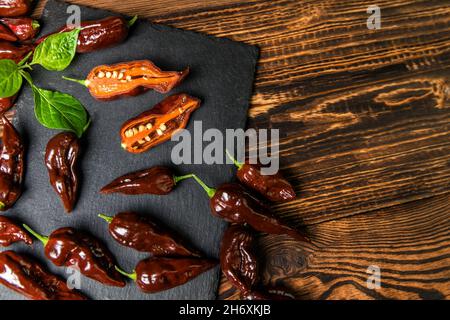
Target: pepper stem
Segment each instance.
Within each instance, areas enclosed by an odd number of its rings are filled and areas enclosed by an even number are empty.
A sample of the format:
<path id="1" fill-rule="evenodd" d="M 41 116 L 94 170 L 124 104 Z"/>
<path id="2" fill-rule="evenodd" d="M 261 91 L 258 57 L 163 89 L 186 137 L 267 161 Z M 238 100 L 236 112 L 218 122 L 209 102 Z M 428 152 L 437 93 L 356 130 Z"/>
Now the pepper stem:
<path id="1" fill-rule="evenodd" d="M 86 87 L 88 87 L 88 81 L 86 80 L 80 80 L 71 78 L 64 76 L 62 77 L 65 81 L 66 80 L 78 83 Z"/>
<path id="2" fill-rule="evenodd" d="M 136 15 L 129 21 L 128 22 L 128 26 L 129 28 L 133 26 L 136 22 L 138 18 L 138 16 Z"/>
<path id="3" fill-rule="evenodd" d="M 29 227 L 28 225 L 24 224 L 23 223 L 23 227 L 30 233 L 44 244 L 44 246 L 46 246 L 49 240 L 49 238 L 45 236 L 39 234 Z"/>
<path id="4" fill-rule="evenodd" d="M 40 24 L 37 20 L 33 20 L 32 24 L 32 28 L 35 30 L 40 28 Z"/>
<path id="5" fill-rule="evenodd" d="M 243 163 L 237 161 L 231 154 L 228 150 L 227 148 L 226 150 L 225 150 L 228 157 L 232 160 L 235 165 L 239 170 L 243 167 Z"/>
<path id="6" fill-rule="evenodd" d="M 101 214 L 99 214 L 98 217 L 102 218 L 104 220 L 109 223 L 111 223 L 113 219 L 114 218 Z"/>
<path id="7" fill-rule="evenodd" d="M 212 188 L 208 186 L 199 178 L 194 174 L 192 176 L 200 185 L 205 190 L 209 197 L 210 198 L 212 198 L 216 192 L 216 189 Z"/>
<path id="8" fill-rule="evenodd" d="M 6 206 L 3 202 L 0 201 L 0 211 L 4 209 Z"/>
<path id="9" fill-rule="evenodd" d="M 134 281 L 138 280 L 137 279 L 137 275 L 136 272 L 130 273 L 128 273 L 121 269 L 117 266 L 115 266 L 115 269 L 121 274 L 133 280 Z"/>
<path id="10" fill-rule="evenodd" d="M 192 174 L 187 174 L 189 175 L 179 176 L 173 176 L 174 181 L 175 185 L 179 182 L 186 179 L 193 178 L 194 175 Z"/>

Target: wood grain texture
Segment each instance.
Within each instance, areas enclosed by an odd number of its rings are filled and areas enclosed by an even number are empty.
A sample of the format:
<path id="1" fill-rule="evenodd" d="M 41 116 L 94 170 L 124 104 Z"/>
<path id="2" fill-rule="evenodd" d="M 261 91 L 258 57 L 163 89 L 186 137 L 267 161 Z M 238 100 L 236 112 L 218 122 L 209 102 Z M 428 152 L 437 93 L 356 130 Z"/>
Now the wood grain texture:
<path id="1" fill-rule="evenodd" d="M 297 201 L 275 206 L 273 210 L 296 225 L 307 224 L 316 247 L 304 248 L 281 237 L 265 237 L 260 249 L 268 255 L 265 274 L 267 282 L 286 282 L 303 298 L 345 299 L 352 298 L 449 298 L 449 253 L 450 127 L 450 1 L 381 0 L 376 3 L 381 9 L 381 30 L 368 30 L 366 24 L 368 7 L 373 1 L 349 0 L 285 0 L 263 1 L 225 0 L 129 0 L 125 2 L 110 0 L 78 0 L 70 2 L 89 5 L 147 18 L 156 22 L 258 45 L 262 49 L 250 112 L 249 128 L 280 128 L 282 169 L 295 186 L 299 196 Z M 384 287 L 378 291 L 368 290 L 365 285 L 367 265 L 377 263 L 381 266 Z M 312 253 L 313 263 L 305 267 L 301 265 L 307 250 Z M 234 297 L 225 282 L 222 288 L 222 297 Z"/>

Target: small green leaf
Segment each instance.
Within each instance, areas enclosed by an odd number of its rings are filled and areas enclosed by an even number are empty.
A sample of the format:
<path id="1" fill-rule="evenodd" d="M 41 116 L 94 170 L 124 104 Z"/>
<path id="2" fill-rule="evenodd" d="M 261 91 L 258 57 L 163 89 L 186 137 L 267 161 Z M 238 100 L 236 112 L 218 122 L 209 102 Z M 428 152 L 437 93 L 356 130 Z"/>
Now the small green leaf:
<path id="1" fill-rule="evenodd" d="M 35 115 L 39 122 L 44 126 L 51 129 L 60 129 L 74 132 L 80 138 L 87 128 L 90 122 L 88 114 L 83 105 L 74 97 L 68 94 L 46 90 L 33 86 L 33 90 L 35 103 Z"/>
<path id="2" fill-rule="evenodd" d="M 23 80 L 18 67 L 16 63 L 11 60 L 5 59 L 0 61 L 0 98 L 6 98 L 14 96 L 20 89 L 22 85 Z"/>
<path id="3" fill-rule="evenodd" d="M 46 69 L 50 71 L 61 71 L 67 68 L 70 64 L 75 56 L 80 29 L 74 29 L 72 31 L 54 34 L 45 39 L 35 50 L 35 51 L 31 65 L 35 64 L 39 64 Z"/>

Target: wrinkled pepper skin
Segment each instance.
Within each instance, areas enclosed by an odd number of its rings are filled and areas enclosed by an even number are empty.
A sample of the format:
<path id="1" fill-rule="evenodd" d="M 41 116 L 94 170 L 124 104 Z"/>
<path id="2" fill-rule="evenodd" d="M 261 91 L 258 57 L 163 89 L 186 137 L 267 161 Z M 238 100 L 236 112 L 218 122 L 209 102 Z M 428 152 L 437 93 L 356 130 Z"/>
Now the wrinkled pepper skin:
<path id="1" fill-rule="evenodd" d="M 149 110 L 129 120 L 122 125 L 120 132 L 122 143 L 122 147 L 128 152 L 137 154 L 142 153 L 166 141 L 171 139 L 172 135 L 179 129 L 185 129 L 192 113 L 200 107 L 201 102 L 199 99 L 183 94 L 177 94 L 168 97 Z"/>
<path id="2" fill-rule="evenodd" d="M 72 228 L 62 228 L 55 231 L 51 234 L 45 247 L 45 255 L 51 262 L 57 266 L 77 266 L 82 274 L 105 285 L 121 287 L 125 287 L 125 282 L 120 275 L 115 269 L 115 262 L 113 256 L 106 247 L 95 238 Z"/>
<path id="3" fill-rule="evenodd" d="M 6 41 L 13 42 L 18 41 L 18 39 L 16 35 L 4 25 L 0 24 L 0 40 L 4 40 Z M 3 20 L 2 18 L 0 21 Z"/>
<path id="4" fill-rule="evenodd" d="M 21 17 L 19 18 L 4 18 L 0 19 L 0 23 L 9 28 L 9 29 L 13 34 L 16 38 L 16 40 L 22 41 L 26 41 L 34 39 L 38 33 L 40 29 L 40 25 L 39 25 L 38 21 L 32 19 L 27 17 Z M 11 41 L 13 40 L 8 40 Z"/>
<path id="5" fill-rule="evenodd" d="M 140 261 L 135 269 L 136 279 L 136 283 L 141 290 L 146 293 L 154 293 L 170 289 L 184 284 L 217 265 L 217 264 L 214 260 L 193 258 L 169 258 L 153 257 Z"/>
<path id="6" fill-rule="evenodd" d="M 27 15 L 31 10 L 31 0 L 0 0 L 0 16 L 3 17 L 18 17 Z"/>
<path id="7" fill-rule="evenodd" d="M 22 194 L 22 186 L 24 170 L 24 147 L 20 136 L 10 122 L 3 116 L 3 135 L 2 140 L 3 146 L 0 155 L 0 211 L 4 211 L 12 207 Z"/>
<path id="8" fill-rule="evenodd" d="M 50 182 L 55 191 L 61 199 L 66 211 L 70 213 L 73 209 L 77 199 L 79 186 L 78 169 L 78 161 L 80 154 L 80 144 L 76 135 L 69 132 L 64 132 L 59 134 L 58 134 L 49 141 L 46 148 L 45 160 L 45 164 L 48 170 Z"/>
<path id="9" fill-rule="evenodd" d="M 111 47 L 119 44 L 125 41 L 129 33 L 129 22 L 121 17 L 112 16 L 100 20 L 92 21 L 84 21 L 80 23 L 81 30 L 78 38 L 77 49 L 77 53 L 87 53 Z M 67 32 L 74 29 L 74 26 L 65 26 L 55 33 Z M 47 35 L 37 40 L 38 45 L 50 35 Z"/>
<path id="10" fill-rule="evenodd" d="M 244 163 L 241 168 L 237 172 L 237 177 L 241 183 L 251 189 L 255 190 L 269 200 L 275 202 L 285 202 L 293 200 L 297 197 L 291 184 L 279 172 L 274 175 L 263 175 L 261 172 L 261 165 L 255 164 Z"/>
<path id="11" fill-rule="evenodd" d="M 144 194 L 161 195 L 167 195 L 173 190 L 176 185 L 173 172 L 169 168 L 161 166 L 157 166 L 151 168 L 127 174 L 116 179 L 101 189 L 102 194 L 119 193 L 129 195 L 140 195 Z"/>
<path id="12" fill-rule="evenodd" d="M 222 240 L 220 255 L 220 260 L 222 272 L 233 285 L 243 293 L 247 294 L 249 292 L 255 287 L 259 280 L 259 274 L 258 261 L 255 249 L 255 235 L 253 231 L 246 227 L 238 225 L 231 225 L 224 233 Z"/>
<path id="13" fill-rule="evenodd" d="M 270 234 L 283 234 L 288 235 L 295 239 L 302 241 L 310 241 L 307 237 L 285 224 L 271 213 L 267 206 L 261 201 L 239 184 L 235 183 L 227 183 L 220 186 L 210 200 L 210 207 L 213 214 L 232 223 L 243 224 L 247 224 L 255 230 Z"/>
<path id="14" fill-rule="evenodd" d="M 13 251 L 5 251 L 0 253 L 0 283 L 14 291 L 32 300 L 88 300 L 85 296 L 74 290 L 69 289 L 65 281 L 47 271 L 39 264 L 35 261 L 25 256 L 19 254 Z"/>
<path id="15" fill-rule="evenodd" d="M 0 98 L 0 114 L 2 114 L 4 113 L 13 107 L 16 99 L 17 97 L 17 95 L 15 95 L 15 96 L 7 98 Z"/>
<path id="16" fill-rule="evenodd" d="M 157 224 L 148 217 L 130 212 L 124 212 L 116 215 L 111 221 L 109 225 L 109 233 L 117 242 L 124 246 L 135 249 L 137 251 L 150 253 L 154 256 L 199 257 L 199 253 L 191 249 L 173 232 Z"/>
<path id="17" fill-rule="evenodd" d="M 116 64 L 114 65 L 104 65 L 94 68 L 89 74 L 87 78 L 84 82 L 93 97 L 99 100 L 108 101 L 114 100 L 126 96 L 135 96 L 152 89 L 160 93 L 167 93 L 183 81 L 189 72 L 189 68 L 181 72 L 171 71 L 163 71 L 148 60 L 142 60 Z"/>
<path id="18" fill-rule="evenodd" d="M 26 56 L 28 53 L 34 50 L 34 45 L 23 44 L 21 45 L 15 45 L 9 42 L 5 41 L 0 41 L 0 60 L 5 59 L 9 59 L 14 61 L 17 63 L 21 62 Z"/>
<path id="19" fill-rule="evenodd" d="M 33 241 L 31 237 L 25 230 L 10 219 L 4 216 L 0 216 L 0 246 L 7 247 L 14 243 L 19 242 L 23 242 L 28 245 L 32 245 Z"/>

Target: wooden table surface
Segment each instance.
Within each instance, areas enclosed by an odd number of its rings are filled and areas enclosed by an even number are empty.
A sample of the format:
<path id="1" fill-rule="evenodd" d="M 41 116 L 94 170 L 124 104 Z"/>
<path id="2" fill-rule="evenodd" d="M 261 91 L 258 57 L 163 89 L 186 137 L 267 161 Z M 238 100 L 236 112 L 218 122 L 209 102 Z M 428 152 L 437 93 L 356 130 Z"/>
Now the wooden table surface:
<path id="1" fill-rule="evenodd" d="M 375 2 L 381 9 L 381 30 L 369 30 L 366 25 L 368 7 L 373 1 L 345 0 L 258 0 L 77 0 L 70 2 L 98 7 L 147 18 L 155 22 L 258 45 L 261 52 L 248 126 L 256 128 L 280 128 L 282 170 L 295 186 L 299 196 L 297 201 L 272 207 L 275 212 L 297 226 L 305 225 L 313 240 L 311 245 L 297 243 L 283 236 L 261 236 L 259 243 L 263 264 L 263 278 L 266 283 L 286 286 L 301 299 L 423 299 L 450 298 L 450 12 L 450 1 L 380 0 Z M 381 288 L 369 289 L 367 283 L 369 267 L 381 269 Z M 238 293 L 223 279 L 219 296 L 224 299 L 238 298 Z"/>

